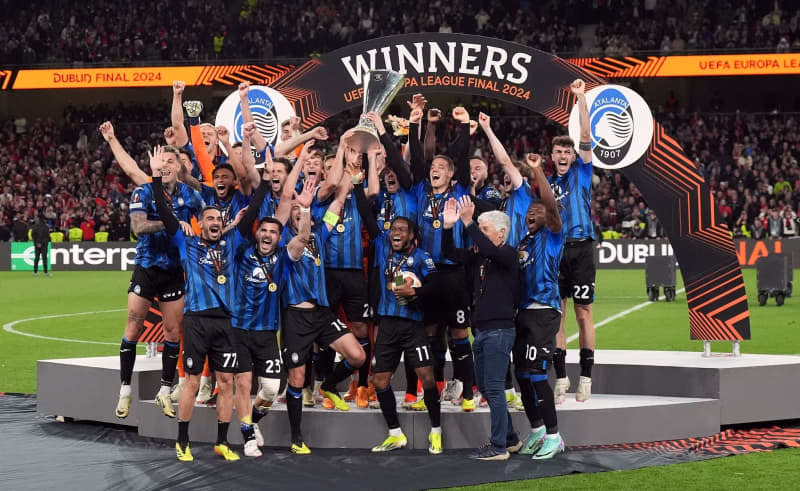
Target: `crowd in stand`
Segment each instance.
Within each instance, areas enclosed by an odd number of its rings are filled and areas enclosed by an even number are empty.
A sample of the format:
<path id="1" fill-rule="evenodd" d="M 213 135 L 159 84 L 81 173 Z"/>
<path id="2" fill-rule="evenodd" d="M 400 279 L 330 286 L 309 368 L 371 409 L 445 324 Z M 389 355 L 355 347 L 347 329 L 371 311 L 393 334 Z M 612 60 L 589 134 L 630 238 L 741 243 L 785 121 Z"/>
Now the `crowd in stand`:
<path id="1" fill-rule="evenodd" d="M 800 5 L 791 1 L 731 0 L 708 0 L 704 2 L 645 0 L 641 2 L 613 2 L 609 1 L 600 3 L 616 5 L 616 9 L 607 9 L 595 32 L 595 44 L 587 51 L 594 56 L 628 56 L 635 51 L 648 51 L 663 54 L 679 54 L 686 51 L 719 52 L 734 50 L 745 51 L 800 52 Z"/>
<path id="2" fill-rule="evenodd" d="M 127 201 L 133 186 L 116 163 L 97 130 L 98 122 L 112 120 L 124 147 L 145 167 L 147 150 L 164 139 L 161 130 L 169 124 L 162 108 L 128 104 L 112 107 L 104 105 L 67 109 L 59 122 L 53 119 L 29 121 L 22 118 L 5 120 L 0 127 L 0 240 L 27 240 L 27 232 L 37 216 L 43 217 L 51 229 L 68 235 L 70 229 L 80 229 L 84 240 L 94 240 L 96 232 L 107 232 L 109 240 L 129 240 Z M 655 116 L 696 163 L 715 197 L 719 213 L 735 236 L 762 238 L 794 237 L 798 235 L 800 203 L 800 117 L 796 114 L 690 113 L 668 106 Z M 661 224 L 635 186 L 620 172 L 608 172 L 595 168 L 592 211 L 598 235 L 607 238 L 655 238 L 664 236 Z M 551 139 L 563 132 L 562 128 L 540 116 L 524 112 L 518 108 L 475 106 L 472 111 L 489 110 L 494 114 L 493 123 L 511 157 L 520 160 L 528 151 L 548 155 Z M 489 160 L 490 182 L 502 189 L 501 167 L 493 161 L 487 142 L 478 133 L 473 140 L 473 151 Z M 356 123 L 356 114 L 348 114 L 325 122 L 333 142 L 342 132 Z M 442 133 L 437 141 L 444 146 L 451 127 L 440 125 Z"/>
<path id="3" fill-rule="evenodd" d="M 655 0 L 618 1 L 610 0 L 530 1 L 489 2 L 484 0 L 407 0 L 396 5 L 390 2 L 356 2 L 309 0 L 288 3 L 269 0 L 143 0 L 60 2 L 49 0 L 19 2 L 0 0 L 4 13 L 0 26 L 0 65 L 29 65 L 45 63 L 77 64 L 118 62 L 240 59 L 306 58 L 366 39 L 409 32 L 431 32 L 476 34 L 512 41 L 565 56 L 588 55 L 626 56 L 636 51 L 657 51 L 665 54 L 686 51 L 735 50 L 800 51 L 800 6 L 787 0 L 709 0 L 702 2 Z M 579 36 L 582 24 L 596 26 L 594 36 Z"/>
<path id="4" fill-rule="evenodd" d="M 229 2 L 222 0 L 121 0 L 110 2 L 99 0 L 68 2 L 41 0 L 30 2 L 2 0 L 3 17 L 0 23 L 0 65 L 29 65 L 45 63 L 75 64 L 88 63 L 129 62 L 142 60 L 187 60 L 232 57 L 232 53 L 222 53 L 228 31 L 226 21 Z"/>

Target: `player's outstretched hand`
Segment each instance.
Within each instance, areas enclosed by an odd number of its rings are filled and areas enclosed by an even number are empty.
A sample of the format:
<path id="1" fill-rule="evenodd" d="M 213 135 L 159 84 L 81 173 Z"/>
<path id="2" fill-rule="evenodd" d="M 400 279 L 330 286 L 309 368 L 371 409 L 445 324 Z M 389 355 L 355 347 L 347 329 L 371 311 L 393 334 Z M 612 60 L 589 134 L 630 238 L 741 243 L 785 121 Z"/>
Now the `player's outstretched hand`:
<path id="1" fill-rule="evenodd" d="M 443 212 L 443 223 L 444 229 L 451 229 L 459 219 L 458 209 L 458 203 L 455 198 L 451 198 L 446 201 L 445 206 Z"/>
<path id="2" fill-rule="evenodd" d="M 463 222 L 465 226 L 471 223 L 475 208 L 474 204 L 469 196 L 463 196 L 459 198 L 458 205 L 458 213 L 462 222 Z"/>
<path id="3" fill-rule="evenodd" d="M 160 176 L 162 171 L 165 166 L 164 159 L 164 150 L 163 146 L 158 145 L 154 147 L 152 152 L 148 151 L 149 162 L 153 177 L 154 176 Z"/>

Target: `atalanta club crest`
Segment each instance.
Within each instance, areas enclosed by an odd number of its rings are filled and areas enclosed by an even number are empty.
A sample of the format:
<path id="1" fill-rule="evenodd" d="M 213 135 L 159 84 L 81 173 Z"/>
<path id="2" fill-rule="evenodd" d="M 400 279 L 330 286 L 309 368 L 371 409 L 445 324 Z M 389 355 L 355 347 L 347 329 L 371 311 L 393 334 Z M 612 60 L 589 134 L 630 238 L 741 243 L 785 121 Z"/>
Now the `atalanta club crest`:
<path id="1" fill-rule="evenodd" d="M 593 162 L 598 167 L 606 169 L 620 169 L 636 163 L 646 151 L 651 141 L 653 133 L 653 118 L 648 105 L 637 93 L 625 87 L 614 85 L 604 85 L 587 91 L 586 96 L 589 113 Z M 580 139 L 580 126 L 577 103 L 572 110 L 569 122 L 569 132 L 576 144 Z"/>
<path id="2" fill-rule="evenodd" d="M 273 146 L 278 143 L 280 134 L 280 124 L 295 115 L 293 107 L 281 93 L 269 87 L 256 85 L 250 87 L 248 98 L 253 119 L 259 132 L 265 139 L 268 144 Z M 242 141 L 242 130 L 243 122 L 240 98 L 237 91 L 232 91 L 220 105 L 215 123 L 216 126 L 224 126 L 229 129 L 232 144 Z"/>

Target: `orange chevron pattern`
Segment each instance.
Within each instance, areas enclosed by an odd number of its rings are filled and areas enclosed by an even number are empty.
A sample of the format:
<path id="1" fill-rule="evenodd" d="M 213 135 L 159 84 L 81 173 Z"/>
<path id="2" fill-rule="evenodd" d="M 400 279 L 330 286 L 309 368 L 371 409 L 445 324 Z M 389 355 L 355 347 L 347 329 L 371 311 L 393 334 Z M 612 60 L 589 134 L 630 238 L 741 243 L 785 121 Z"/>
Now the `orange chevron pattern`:
<path id="1" fill-rule="evenodd" d="M 203 68 L 194 83 L 194 85 L 210 86 L 215 84 L 232 85 L 237 85 L 242 82 L 249 81 L 254 84 L 263 85 L 269 85 L 276 80 L 290 72 L 294 67 L 290 65 L 231 65 L 227 66 L 207 66 Z"/>
<path id="2" fill-rule="evenodd" d="M 674 211 L 677 215 L 677 229 L 678 237 L 698 242 L 698 246 L 714 249 L 730 257 L 730 262 L 715 270 L 707 272 L 697 279 L 687 279 L 686 288 L 689 310 L 691 339 L 708 340 L 741 340 L 749 337 L 749 313 L 743 280 L 733 244 L 726 226 L 717 222 L 715 201 L 713 195 L 704 188 L 704 179 L 697 173 L 695 164 L 685 156 L 679 144 L 666 134 L 662 126 L 655 121 L 653 138 L 642 168 L 650 183 L 656 185 L 663 193 L 674 196 L 678 205 Z"/>
<path id="3" fill-rule="evenodd" d="M 0 85 L 0 90 L 6 90 L 8 87 L 11 80 L 13 74 L 13 70 L 0 70 L 0 81 L 3 81 Z"/>
<path id="4" fill-rule="evenodd" d="M 142 343 L 152 342 L 163 343 L 165 340 L 162 327 L 162 315 L 155 300 L 153 304 L 149 310 L 144 323 L 144 330 L 140 336 L 138 341 Z"/>
<path id="5" fill-rule="evenodd" d="M 660 453 L 667 455 L 691 452 L 703 455 L 733 455 L 761 451 L 769 451 L 781 448 L 800 448 L 800 429 L 774 426 L 767 428 L 736 430 L 728 430 L 711 436 L 665 441 L 604 445 L 579 446 L 569 447 L 570 450 L 593 449 L 618 450 L 628 451 L 635 450 L 642 450 Z"/>
<path id="6" fill-rule="evenodd" d="M 582 68 L 593 75 L 605 78 L 628 78 L 651 77 L 656 75 L 666 61 L 666 57 L 655 57 L 651 56 L 646 59 L 640 59 L 632 57 L 627 57 L 620 59 L 606 57 L 598 58 L 574 58 L 567 60 L 571 63 Z"/>
<path id="7" fill-rule="evenodd" d="M 293 83 L 303 78 L 307 77 L 321 66 L 320 61 L 313 58 L 273 84 L 272 88 L 280 91 L 294 107 L 295 113 L 302 119 L 302 126 L 306 129 L 319 124 L 333 115 L 321 109 L 320 94 L 314 91 L 299 88 L 291 87 Z"/>
<path id="8" fill-rule="evenodd" d="M 544 116 L 565 126 L 568 124 L 570 112 L 576 100 L 567 86 L 559 89 L 556 100 L 554 105 L 547 108 L 541 112 Z M 554 58 L 554 61 L 559 65 L 574 74 L 575 78 L 582 78 L 585 82 L 585 90 L 589 90 L 605 83 L 602 79 L 591 74 L 586 73 L 562 59 Z"/>

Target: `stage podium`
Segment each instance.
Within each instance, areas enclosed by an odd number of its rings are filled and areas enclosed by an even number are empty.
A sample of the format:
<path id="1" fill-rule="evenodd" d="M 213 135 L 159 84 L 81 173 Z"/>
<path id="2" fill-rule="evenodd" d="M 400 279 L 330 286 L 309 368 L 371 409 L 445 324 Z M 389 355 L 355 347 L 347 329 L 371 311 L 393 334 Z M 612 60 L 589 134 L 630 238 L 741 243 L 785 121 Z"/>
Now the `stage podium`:
<path id="1" fill-rule="evenodd" d="M 593 397 L 585 403 L 577 403 L 572 393 L 558 410 L 560 431 L 569 445 L 585 445 L 629 443 L 707 436 L 718 432 L 723 425 L 800 418 L 800 391 L 777 389 L 793 387 L 800 368 L 800 356 L 746 354 L 741 356 L 704 358 L 694 352 L 629 351 L 597 350 L 593 373 Z M 37 364 L 38 412 L 76 419 L 134 426 L 142 436 L 174 439 L 177 429 L 175 420 L 164 417 L 152 400 L 159 386 L 161 360 L 138 357 L 132 382 L 133 398 L 129 417 L 121 421 L 114 416 L 119 385 L 118 356 L 54 360 L 40 360 Z M 385 437 L 385 424 L 379 410 L 352 407 L 349 412 L 328 411 L 319 407 L 303 409 L 303 431 L 310 446 L 320 448 L 370 448 Z M 462 413 L 459 407 L 446 402 L 441 405 L 445 448 L 472 448 L 481 444 L 489 430 L 488 408 L 479 408 L 473 413 Z M 267 446 L 286 446 L 289 441 L 289 428 L 285 405 L 277 403 L 260 424 Z M 400 422 L 412 448 L 426 448 L 429 423 L 427 412 L 414 412 L 399 408 Z M 193 413 L 191 431 L 192 441 L 211 442 L 216 438 L 216 413 L 214 407 L 198 406 Z M 568 352 L 568 373 L 575 389 L 580 369 L 576 349 Z M 511 410 L 515 426 L 523 436 L 529 428 L 524 412 Z M 229 437 L 232 443 L 241 443 L 238 420 L 234 411 Z M 392 382 L 395 389 L 405 388 L 402 365 Z"/>

